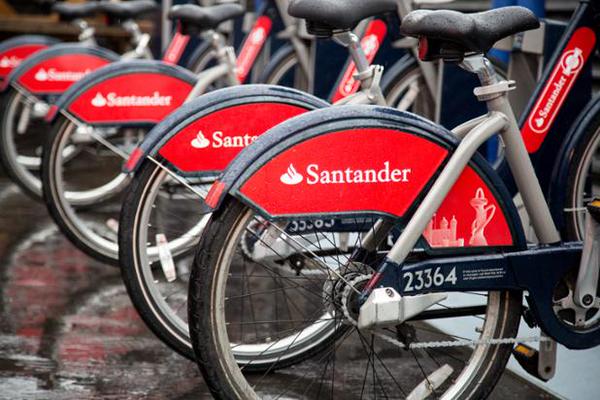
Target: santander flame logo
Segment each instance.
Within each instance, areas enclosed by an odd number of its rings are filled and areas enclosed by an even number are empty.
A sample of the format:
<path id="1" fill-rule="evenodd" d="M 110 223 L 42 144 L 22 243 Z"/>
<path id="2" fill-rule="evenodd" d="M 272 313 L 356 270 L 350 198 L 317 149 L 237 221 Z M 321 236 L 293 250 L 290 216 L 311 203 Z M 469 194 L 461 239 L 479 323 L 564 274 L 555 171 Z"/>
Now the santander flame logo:
<path id="1" fill-rule="evenodd" d="M 45 69 L 41 68 L 36 72 L 35 76 L 34 76 L 37 81 L 39 81 L 43 82 L 48 80 L 48 75 Z"/>
<path id="2" fill-rule="evenodd" d="M 306 185 L 352 184 L 400 183 L 409 183 L 412 172 L 412 168 L 393 168 L 389 161 L 384 161 L 382 168 L 355 169 L 351 167 L 346 167 L 339 169 L 323 169 L 319 165 L 314 163 L 307 166 L 305 171 L 306 175 Z M 288 185 L 295 185 L 303 181 L 304 176 L 297 171 L 291 162 L 288 169 L 280 178 L 281 182 Z"/>
<path id="3" fill-rule="evenodd" d="M 569 51 L 564 54 L 561 60 L 561 65 L 563 69 L 563 74 L 568 76 L 573 74 L 579 71 L 584 64 L 583 53 L 580 48 L 577 47 L 573 50 Z"/>
<path id="4" fill-rule="evenodd" d="M 208 147 L 210 145 L 210 141 L 204 135 L 202 131 L 199 131 L 196 136 L 191 142 L 191 146 L 195 148 L 200 149 Z"/>
<path id="5" fill-rule="evenodd" d="M 294 185 L 298 184 L 303 181 L 303 176 L 299 173 L 297 171 L 294 167 L 293 164 L 290 164 L 287 170 L 284 174 L 281 175 L 280 180 L 283 183 L 287 185 Z"/>
<path id="6" fill-rule="evenodd" d="M 97 93 L 93 99 L 91 100 L 91 104 L 95 107 L 104 107 L 107 103 L 107 101 L 105 97 L 99 92 L 97 92 Z"/>
<path id="7" fill-rule="evenodd" d="M 528 152 L 533 153 L 539 150 L 551 130 L 552 126 L 569 94 L 579 78 L 595 48 L 597 40 L 595 31 L 591 27 L 583 26 L 575 30 L 554 66 L 541 93 L 537 95 L 537 99 L 529 114 L 521 132 Z"/>
<path id="8" fill-rule="evenodd" d="M 266 37 L 266 32 L 265 28 L 261 27 L 257 27 L 255 31 L 251 34 L 250 40 L 252 44 L 257 45 L 258 45 L 262 44 Z"/>
<path id="9" fill-rule="evenodd" d="M 5 56 L 0 59 L 0 68 L 14 68 L 18 66 L 22 61 L 22 59 L 15 56 Z"/>

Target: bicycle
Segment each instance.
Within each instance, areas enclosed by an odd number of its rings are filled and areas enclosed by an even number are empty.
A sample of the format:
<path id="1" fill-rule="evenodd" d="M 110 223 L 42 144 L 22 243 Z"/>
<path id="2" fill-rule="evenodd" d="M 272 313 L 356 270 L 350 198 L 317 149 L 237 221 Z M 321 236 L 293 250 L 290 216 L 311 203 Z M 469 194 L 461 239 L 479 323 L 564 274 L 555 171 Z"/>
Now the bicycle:
<path id="1" fill-rule="evenodd" d="M 205 220 L 199 201 L 204 198 L 211 182 L 227 165 L 239 151 L 257 136 L 291 116 L 329 105 L 303 93 L 276 87 L 249 86 L 222 90 L 202 96 L 177 110 L 150 132 L 139 147 L 133 151 L 125 167 L 125 172 L 132 174 L 131 184 L 122 206 L 119 221 L 119 265 L 132 302 L 150 329 L 167 344 L 188 358 L 193 358 L 184 311 L 187 300 L 187 286 L 189 271 L 186 265 L 186 258 L 202 232 Z M 354 54 L 344 68 L 331 94 L 330 99 L 338 98 L 343 87 L 351 87 L 362 81 L 361 91 L 335 104 L 357 104 L 370 103 L 400 105 L 401 109 L 412 108 L 416 111 L 424 111 L 419 93 L 418 64 L 404 58 L 394 67 L 393 78 L 384 78 L 389 84 L 378 89 L 380 72 L 376 76 L 367 66 L 377 52 L 377 46 L 365 45 L 376 40 L 380 43 L 389 35 L 380 19 L 370 21 L 360 42 L 364 54 Z M 357 39 L 350 40 L 345 34 L 334 37 L 336 41 L 344 43 L 346 47 Z M 355 65 L 361 65 L 356 78 L 349 79 L 348 71 L 357 72 Z M 410 90 L 410 99 L 403 100 L 400 94 Z M 383 101 L 378 90 L 390 96 Z M 388 89 L 404 87 L 401 91 Z"/>
<path id="2" fill-rule="evenodd" d="M 168 71 L 159 65 L 148 62 L 138 63 L 116 64 L 84 79 L 66 93 L 49 116 L 55 127 L 44 149 L 42 175 L 45 201 L 50 213 L 70 240 L 82 250 L 93 257 L 107 263 L 116 264 L 118 253 L 116 239 L 118 208 L 115 201 L 127 182 L 127 175 L 120 173 L 118 161 L 133 150 L 131 145 L 144 136 L 141 130 L 158 122 L 183 103 L 215 88 L 240 84 L 247 76 L 248 67 L 240 69 L 240 65 L 256 59 L 270 31 L 265 28 L 264 16 L 260 16 L 236 59 L 232 47 L 224 45 L 219 34 L 212 34 L 213 51 L 218 57 L 218 64 L 205 70 L 195 80 L 172 68 Z M 70 161 L 64 147 L 80 140 L 77 129 L 82 132 L 92 126 L 99 131 L 123 127 L 133 130 L 138 128 L 140 132 L 131 134 L 126 144 L 112 145 L 110 141 L 123 140 L 123 134 L 96 135 L 88 136 L 92 145 L 99 143 L 103 153 L 86 163 L 96 163 L 99 168 L 92 168 L 92 175 L 85 179 L 81 167 L 71 161 L 72 169 L 67 165 Z M 112 107 L 107 103 L 109 95 L 126 98 L 157 96 L 157 107 L 127 105 Z M 183 16 L 193 15 L 194 6 L 179 6 Z M 182 27 L 187 30 L 195 23 L 203 24 L 203 19 L 196 22 L 191 18 L 182 22 Z M 181 85 L 164 81 L 180 76 Z M 100 207 L 90 207 L 106 200 L 113 204 L 105 204 Z M 376 47 L 369 52 L 373 58 L 377 52 Z M 347 94 L 355 92 L 357 88 L 352 87 Z M 99 178 L 99 170 L 103 171 L 104 177 Z M 174 96 L 166 101 L 172 90 Z M 282 69 L 288 68 L 288 64 L 283 64 Z M 214 28 L 212 23 L 205 28 Z M 280 1 L 271 4 L 285 4 Z M 113 113 L 118 107 L 119 113 Z"/>
<path id="3" fill-rule="evenodd" d="M 312 109 L 326 107 L 328 103 L 296 90 L 273 86 L 244 85 L 220 90 L 204 95 L 183 106 L 154 128 L 137 149 L 133 151 L 125 167 L 127 172 L 133 173 L 132 183 L 124 200 L 119 223 L 119 263 L 130 296 L 139 313 L 156 335 L 181 354 L 189 358 L 193 358 L 185 316 L 181 314 L 186 301 L 185 258 L 201 233 L 205 219 L 195 212 L 198 196 L 203 197 L 209 185 L 239 150 L 254 138 L 281 121 Z M 363 51 L 362 41 L 356 35 L 344 32 L 334 38 L 348 49 L 352 62 L 358 66 L 358 81 L 362 89 L 335 104 L 385 103 L 379 84 L 383 70 L 378 66 L 369 66 L 369 59 Z M 393 5 L 385 9 L 375 9 L 374 13 L 396 11 Z M 243 133 L 238 130 L 243 120 Z M 216 146 L 207 146 L 212 141 Z"/>
<path id="4" fill-rule="evenodd" d="M 444 11 L 414 11 L 404 18 L 401 28 L 405 34 L 419 38 L 421 60 L 443 59 L 477 75 L 481 83 L 474 94 L 490 111 L 449 131 L 423 118 L 384 107 L 364 106 L 334 107 L 302 114 L 273 128 L 240 153 L 209 191 L 205 203 L 213 210 L 198 246 L 190 280 L 189 325 L 198 365 L 214 395 L 219 398 L 253 398 L 290 393 L 307 398 L 347 396 L 394 396 L 410 398 L 484 398 L 491 392 L 512 352 L 529 373 L 545 380 L 554 374 L 554 340 L 572 349 L 590 348 L 599 344 L 598 252 L 600 227 L 600 200 L 589 200 L 590 175 L 573 178 L 572 171 L 583 171 L 599 131 L 588 112 L 598 103 L 594 99 L 580 115 L 568 115 L 569 105 L 582 99 L 572 88 L 580 82 L 596 42 L 595 16 L 599 12 L 597 4 L 581 1 L 553 56 L 519 126 L 506 97 L 516 83 L 499 79 L 484 54 L 501 38 L 540 26 L 533 14 L 522 8 L 508 7 L 473 15 Z M 497 134 L 503 139 L 505 158 L 533 224 L 539 245 L 528 244 L 509 190 L 498 173 L 475 151 L 485 140 Z M 325 33 L 350 28 L 364 11 L 360 3 L 296 0 L 296 15 L 309 20 Z M 555 176 L 589 183 L 578 194 L 577 210 L 567 209 L 572 194 L 556 196 L 559 179 L 540 185 L 540 160 L 554 150 Z M 583 243 L 563 241 L 559 229 L 580 232 L 582 217 L 562 218 L 587 207 Z M 566 137 L 550 137 L 559 116 L 576 122 Z M 541 327 L 541 337 L 517 337 L 517 330 L 522 316 L 529 325 Z M 273 371 L 292 375 L 284 387 L 269 387 Z M 400 224 L 402 231 L 388 248 L 389 232 Z M 249 348 L 245 358 L 237 357 L 237 342 Z M 539 352 L 522 343 L 540 341 L 542 346 Z M 526 308 L 522 302 L 523 290 L 528 292 Z M 560 197 L 570 199 L 556 206 Z M 258 369 L 262 374 L 243 374 Z M 440 325 L 447 318 L 453 325 Z"/>
<path id="5" fill-rule="evenodd" d="M 157 6 L 153 1 L 137 0 L 123 3 L 109 2 L 96 2 L 76 5 L 66 4 L 57 4 L 52 8 L 65 20 L 72 21 L 83 30 L 77 43 L 56 44 L 34 53 L 14 69 L 3 83 L 0 102 L 3 110 L 0 122 L 0 159 L 7 173 L 16 184 L 33 198 L 41 198 L 41 183 L 37 175 L 41 165 L 40 146 L 43 141 L 39 134 L 40 130 L 45 129 L 44 118 L 55 101 L 75 82 L 99 68 L 120 59 L 153 58 L 148 47 L 150 36 L 142 32 L 134 19 L 156 11 Z M 130 44 L 131 49 L 120 55 L 96 45 L 94 30 L 81 18 L 100 13 L 104 13 L 131 35 Z M 190 60 L 194 65 L 203 61 L 203 54 Z"/>

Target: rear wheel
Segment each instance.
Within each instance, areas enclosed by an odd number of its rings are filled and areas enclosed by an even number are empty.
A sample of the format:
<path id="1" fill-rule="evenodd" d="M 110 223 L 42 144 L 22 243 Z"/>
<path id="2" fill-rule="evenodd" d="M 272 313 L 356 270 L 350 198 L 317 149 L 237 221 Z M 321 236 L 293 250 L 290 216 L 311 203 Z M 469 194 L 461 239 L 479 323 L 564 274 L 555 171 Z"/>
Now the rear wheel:
<path id="1" fill-rule="evenodd" d="M 382 90 L 388 106 L 404 111 L 410 111 L 431 120 L 435 120 L 436 100 L 427 86 L 421 70 L 414 57 L 405 57 L 385 72 L 382 82 Z"/>
<path id="2" fill-rule="evenodd" d="M 583 240 L 584 236 L 585 220 L 585 208 L 588 203 L 596 197 L 600 197 L 600 113 L 590 121 L 582 139 L 573 154 L 572 161 L 569 165 L 569 169 L 567 181 L 567 196 L 564 208 L 566 234 L 569 240 Z"/>
<path id="3" fill-rule="evenodd" d="M 372 272 L 370 267 L 350 259 L 351 251 L 361 243 L 359 233 L 336 232 L 335 224 L 312 223 L 303 225 L 311 227 L 300 232 L 292 219 L 271 224 L 236 199 L 228 198 L 212 216 L 201 239 L 190 279 L 189 306 L 190 332 L 199 366 L 216 398 L 248 399 L 282 397 L 314 399 L 327 398 L 426 397 L 430 394 L 443 399 L 483 398 L 491 391 L 503 371 L 511 351 L 511 345 L 483 344 L 485 340 L 515 337 L 520 319 L 521 295 L 513 292 L 457 293 L 435 307 L 443 315 L 446 310 L 473 305 L 485 310 L 480 315 L 407 321 L 395 328 L 361 332 L 356 325 L 356 290 L 360 291 Z M 359 232 L 369 230 L 377 217 L 356 219 L 354 228 Z M 256 348 L 241 355 L 236 353 L 240 342 L 249 350 L 252 343 Z M 459 346 L 448 345 L 448 341 L 463 344 Z M 254 369 L 262 372 L 248 375 Z"/>
<path id="4" fill-rule="evenodd" d="M 34 110 L 35 104 L 13 89 L 9 89 L 2 97 L 0 104 L 2 115 L 0 130 L 0 159 L 7 174 L 20 188 L 33 198 L 41 199 L 41 183 L 40 174 L 42 146 L 46 138 L 49 126 Z"/>
<path id="5" fill-rule="evenodd" d="M 89 126 L 77 126 L 66 118 L 60 117 L 48 139 L 48 144 L 44 147 L 42 175 L 44 201 L 51 215 L 64 234 L 81 250 L 100 261 L 116 265 L 118 260 L 117 231 L 123 192 L 129 181 L 129 177 L 121 171 L 123 157 L 117 153 L 126 154 L 144 137 L 145 129 L 114 127 L 93 128 Z M 78 150 L 72 157 L 65 157 L 65 149 L 75 145 Z M 94 137 L 100 137 L 103 144 Z M 105 147 L 107 143 L 111 148 Z"/>
<path id="6" fill-rule="evenodd" d="M 194 359 L 190 340 L 187 319 L 187 293 L 192 253 L 196 247 L 208 216 L 202 213 L 203 196 L 211 185 L 213 179 L 195 179 L 185 178 L 185 186 L 168 174 L 165 169 L 147 158 L 136 174 L 125 198 L 119 226 L 119 260 L 124 281 L 133 304 L 150 329 L 164 342 L 186 357 Z"/>
<path id="7" fill-rule="evenodd" d="M 206 40 L 199 45 L 191 56 L 187 63 L 186 68 L 196 74 L 200 73 L 210 67 L 216 65 L 217 61 L 217 57 L 212 45 L 211 45 L 210 41 Z"/>

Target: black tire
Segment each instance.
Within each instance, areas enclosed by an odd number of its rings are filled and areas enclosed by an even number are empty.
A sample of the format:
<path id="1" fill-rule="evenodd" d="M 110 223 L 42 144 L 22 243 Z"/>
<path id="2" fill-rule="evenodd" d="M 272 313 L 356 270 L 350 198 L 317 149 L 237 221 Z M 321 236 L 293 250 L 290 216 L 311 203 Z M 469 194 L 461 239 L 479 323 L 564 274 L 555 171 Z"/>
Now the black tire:
<path id="1" fill-rule="evenodd" d="M 159 153 L 152 158 L 146 157 L 136 171 L 122 206 L 119 224 L 119 258 L 123 279 L 131 296 L 133 304 L 152 331 L 167 344 L 186 357 L 194 359 L 187 323 L 187 306 L 181 316 L 179 307 L 187 303 L 188 271 L 203 228 L 203 219 L 206 215 L 202 208 L 202 194 L 207 192 L 214 180 L 210 177 L 193 177 L 177 173 Z M 209 113 L 215 113 L 240 104 L 258 104 L 271 101 L 297 105 L 308 110 L 329 105 L 304 93 L 291 90 L 282 91 L 278 88 L 261 85 L 245 85 L 238 87 L 226 89 L 218 93 L 207 94 L 204 102 L 197 107 L 178 111 L 171 117 L 176 121 L 201 119 Z M 174 279 L 169 281 L 158 252 L 158 234 L 161 234 L 174 260 Z M 163 129 L 181 129 L 178 122 L 170 128 Z M 172 176 L 185 180 L 185 184 Z"/>
<path id="2" fill-rule="evenodd" d="M 117 219 L 116 213 L 120 211 L 119 197 L 122 193 L 128 179 L 124 174 L 120 174 L 110 180 L 108 186 L 115 188 L 102 191 L 102 195 L 92 197 L 88 199 L 75 201 L 61 186 L 62 180 L 62 158 L 59 153 L 61 147 L 75 129 L 72 122 L 61 116 L 55 122 L 44 147 L 42 161 L 42 176 L 43 198 L 49 213 L 64 235 L 78 248 L 98 261 L 114 266 L 118 266 L 118 253 L 116 241 L 117 232 L 114 232 L 114 246 L 110 240 L 106 240 L 106 246 L 99 245 L 89 233 L 86 226 L 79 217 L 79 212 L 97 210 L 101 206 L 106 207 L 110 204 Z M 98 168 L 91 171 L 93 176 L 100 176 Z M 90 164 L 94 161 L 94 155 L 87 159 Z M 120 171 L 122 160 L 118 159 L 118 167 Z M 82 151 L 82 156 L 87 155 Z"/>
<path id="3" fill-rule="evenodd" d="M 41 179 L 36 172 L 31 171 L 17 160 L 17 152 L 15 140 L 15 136 L 19 134 L 15 132 L 18 121 L 17 109 L 21 101 L 22 95 L 10 88 L 0 95 L 0 110 L 2 110 L 2 116 L 0 122 L 0 161 L 5 171 L 11 180 L 30 197 L 41 202 L 42 196 Z M 43 137 L 49 127 L 43 120 L 30 121 L 28 132 L 18 136 L 23 136 L 27 135 L 32 140 L 36 140 L 35 136 L 37 133 L 40 148 L 44 141 Z M 31 129 L 31 123 L 35 124 L 34 129 Z M 40 162 L 42 158 L 38 156 Z"/>
<path id="4" fill-rule="evenodd" d="M 226 255 L 228 242 L 234 240 L 236 225 L 243 221 L 249 210 L 245 205 L 229 196 L 212 216 L 199 245 L 190 280 L 189 302 L 189 314 L 190 332 L 198 364 L 213 395 L 220 399 L 235 399 L 256 398 L 250 394 L 253 390 L 245 380 L 236 383 L 233 379 L 240 379 L 239 371 L 232 366 L 227 347 L 224 353 L 221 349 L 227 345 L 217 339 L 219 327 L 215 315 L 215 307 L 222 307 L 221 303 L 216 299 L 224 289 L 219 288 L 219 264 Z M 513 347 L 509 344 L 478 347 L 482 353 L 475 371 L 468 378 L 465 385 L 452 399 L 481 399 L 489 395 L 503 372 Z M 515 337 L 519 326 L 521 306 L 521 292 L 493 292 L 488 299 L 494 304 L 490 315 L 497 316 L 496 322 L 484 325 L 484 332 L 498 338 Z M 281 363 L 277 363 L 265 369 L 270 371 L 299 363 L 325 350 L 327 346 L 331 346 L 340 335 L 333 335 L 312 350 Z M 292 386 L 293 379 L 286 379 L 286 386 Z M 306 370 L 296 365 L 301 371 Z M 266 379 L 265 375 L 258 380 Z"/>
<path id="5" fill-rule="evenodd" d="M 195 359 L 190 339 L 186 320 L 178 320 L 176 316 L 165 313 L 165 307 L 169 307 L 174 301 L 163 297 L 162 292 L 156 294 L 160 289 L 159 285 L 164 285 L 167 292 L 173 294 L 173 282 L 166 282 L 158 270 L 154 276 L 151 269 L 158 269 L 158 260 L 150 262 L 141 262 L 140 257 L 148 257 L 140 252 L 145 252 L 147 248 L 138 243 L 142 240 L 152 240 L 148 236 L 141 240 L 140 226 L 146 202 L 155 201 L 152 191 L 163 177 L 165 171 L 147 158 L 137 172 L 130 186 L 124 199 L 119 226 L 119 260 L 121 267 L 122 277 L 132 302 L 139 314 L 147 325 L 159 339 L 183 356 L 191 360 Z M 183 292 L 177 295 L 187 297 L 187 277 L 178 272 L 175 284 L 182 287 Z M 188 251 L 184 250 L 173 258 L 183 258 L 187 254 L 192 254 L 191 250 L 197 244 L 197 240 L 193 240 Z M 181 310 L 187 318 L 187 304 L 181 303 Z M 186 215 L 188 219 L 193 217 L 191 209 Z M 196 199 L 197 204 L 201 204 L 201 199 Z M 168 230 L 168 234 L 172 234 L 172 230 Z M 175 309 L 175 304 L 171 310 Z M 143 269 L 147 266 L 148 270 Z"/>
<path id="6" fill-rule="evenodd" d="M 295 50 L 292 45 L 286 45 L 277 50 L 273 55 L 259 77 L 259 83 L 268 84 L 279 85 L 296 88 L 296 89 L 308 92 L 308 79 L 304 74 L 302 69 L 299 64 Z"/>
<path id="7" fill-rule="evenodd" d="M 600 198 L 600 193 L 598 173 L 600 173 L 597 161 L 594 166 L 594 160 L 600 156 L 599 152 L 600 148 L 600 113 L 592 118 L 585 128 L 582 138 L 576 147 L 572 155 L 567 176 L 566 198 L 563 210 L 569 210 L 564 213 L 565 224 L 564 231 L 566 240 L 583 240 L 584 235 L 585 205 L 595 196 Z"/>

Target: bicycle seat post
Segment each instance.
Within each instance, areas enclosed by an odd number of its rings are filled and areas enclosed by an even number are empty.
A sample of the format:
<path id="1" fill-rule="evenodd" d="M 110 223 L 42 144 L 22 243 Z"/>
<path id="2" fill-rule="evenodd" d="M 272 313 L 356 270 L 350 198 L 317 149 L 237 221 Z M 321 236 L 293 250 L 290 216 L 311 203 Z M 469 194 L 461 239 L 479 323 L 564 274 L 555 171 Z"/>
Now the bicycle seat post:
<path id="1" fill-rule="evenodd" d="M 148 53 L 148 45 L 150 41 L 150 35 L 142 32 L 137 22 L 131 19 L 128 19 L 122 23 L 122 28 L 132 36 L 130 42 L 133 48 L 134 58 L 138 58 L 146 56 L 149 58 L 152 56 Z"/>
<path id="2" fill-rule="evenodd" d="M 476 56 L 465 57 L 460 66 L 464 69 L 470 72 L 477 74 L 479 80 L 483 87 L 491 85 L 498 83 L 498 77 L 495 69 L 488 59 L 482 55 L 474 55 Z"/>
<path id="3" fill-rule="evenodd" d="M 371 72 L 369 63 L 361 46 L 359 38 L 351 31 L 341 31 L 343 32 L 334 33 L 332 37 L 339 44 L 347 48 L 356 66 L 357 74 L 360 77 L 368 74 Z M 369 80 L 365 80 L 364 84 L 370 84 Z"/>
<path id="4" fill-rule="evenodd" d="M 78 27 L 80 31 L 78 37 L 78 41 L 83 43 L 87 43 L 91 45 L 96 44 L 95 37 L 95 28 L 89 24 L 83 19 L 76 19 L 71 23 Z"/>
<path id="5" fill-rule="evenodd" d="M 207 33 L 210 35 L 212 46 L 215 50 L 216 55 L 218 60 L 220 64 L 228 65 L 230 71 L 234 71 L 237 67 L 237 60 L 234 48 L 226 43 L 227 41 L 223 34 L 216 30 L 212 30 Z M 240 84 L 234 76 L 236 74 L 230 75 L 231 84 Z"/>
<path id="6" fill-rule="evenodd" d="M 383 71 L 383 67 L 370 64 L 363 50 L 359 39 L 355 34 L 348 30 L 338 32 L 334 32 L 332 35 L 333 40 L 345 47 L 348 48 L 351 58 L 356 67 L 356 72 L 353 77 L 360 82 L 361 93 L 367 96 L 368 101 L 373 104 L 386 105 L 386 101 L 381 91 L 380 82 Z M 341 101 L 346 101 L 348 105 L 355 99 L 351 96 Z"/>

